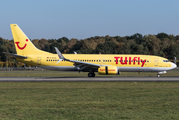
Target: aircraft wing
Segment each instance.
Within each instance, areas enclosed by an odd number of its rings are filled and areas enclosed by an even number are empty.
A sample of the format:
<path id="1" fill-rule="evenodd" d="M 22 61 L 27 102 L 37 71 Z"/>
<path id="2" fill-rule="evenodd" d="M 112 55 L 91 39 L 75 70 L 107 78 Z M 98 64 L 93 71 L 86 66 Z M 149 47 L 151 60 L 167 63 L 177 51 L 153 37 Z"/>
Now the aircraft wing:
<path id="1" fill-rule="evenodd" d="M 27 59 L 28 57 L 15 54 L 4 52 L 3 51 L 4 54 L 15 57 L 20 58 Z"/>
<path id="2" fill-rule="evenodd" d="M 74 64 L 77 68 L 77 69 L 81 70 L 90 68 L 97 69 L 101 66 L 103 65 L 96 64 L 85 62 L 72 60 L 69 60 L 69 62 L 73 62 Z"/>
<path id="3" fill-rule="evenodd" d="M 90 68 L 96 69 L 100 67 L 100 66 L 104 66 L 102 65 L 96 64 L 85 62 L 73 60 L 67 59 L 64 57 L 58 49 L 58 48 L 55 47 L 55 49 L 60 59 L 59 60 L 57 63 L 61 61 L 61 60 L 70 61 L 68 62 L 72 62 L 75 64 L 73 65 L 77 67 L 77 69 L 82 70 Z"/>

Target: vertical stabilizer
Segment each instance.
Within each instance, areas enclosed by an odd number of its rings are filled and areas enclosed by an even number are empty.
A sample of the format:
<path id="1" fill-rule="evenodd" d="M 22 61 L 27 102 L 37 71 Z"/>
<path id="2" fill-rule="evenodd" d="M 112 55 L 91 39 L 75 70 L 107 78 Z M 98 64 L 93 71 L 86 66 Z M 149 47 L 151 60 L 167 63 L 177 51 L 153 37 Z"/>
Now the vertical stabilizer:
<path id="1" fill-rule="evenodd" d="M 37 54 L 39 50 L 40 49 L 37 49 L 29 39 L 24 33 L 18 26 L 17 24 L 10 24 L 11 29 L 13 37 L 16 50 L 17 54 L 22 55 L 26 56 L 25 55 L 33 54 Z"/>

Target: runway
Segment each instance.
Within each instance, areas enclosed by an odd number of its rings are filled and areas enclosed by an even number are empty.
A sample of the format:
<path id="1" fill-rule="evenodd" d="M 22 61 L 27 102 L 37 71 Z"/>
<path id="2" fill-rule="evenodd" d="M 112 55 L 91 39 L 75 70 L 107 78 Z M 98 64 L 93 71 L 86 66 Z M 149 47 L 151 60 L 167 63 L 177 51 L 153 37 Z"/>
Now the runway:
<path id="1" fill-rule="evenodd" d="M 96 77 L 92 78 L 86 77 L 0 77 L 0 82 L 179 82 L 179 77 L 159 77 L 161 78 L 153 77 Z"/>

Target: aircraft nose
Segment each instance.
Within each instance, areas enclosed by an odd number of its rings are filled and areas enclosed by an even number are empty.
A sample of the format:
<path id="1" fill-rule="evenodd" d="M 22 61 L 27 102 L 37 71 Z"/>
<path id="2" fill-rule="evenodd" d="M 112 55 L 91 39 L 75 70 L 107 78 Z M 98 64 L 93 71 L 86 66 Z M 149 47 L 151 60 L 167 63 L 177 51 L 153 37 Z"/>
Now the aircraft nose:
<path id="1" fill-rule="evenodd" d="M 171 63 L 172 70 L 173 69 L 177 67 L 175 63 Z"/>

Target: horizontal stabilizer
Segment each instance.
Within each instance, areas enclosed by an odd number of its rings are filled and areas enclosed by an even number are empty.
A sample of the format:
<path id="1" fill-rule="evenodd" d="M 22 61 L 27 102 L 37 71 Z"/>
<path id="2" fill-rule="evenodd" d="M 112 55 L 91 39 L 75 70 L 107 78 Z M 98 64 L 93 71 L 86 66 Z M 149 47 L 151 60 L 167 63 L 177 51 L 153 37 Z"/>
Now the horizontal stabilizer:
<path id="1" fill-rule="evenodd" d="M 3 51 L 4 54 L 15 57 L 20 58 L 27 59 L 28 57 L 15 54 L 4 52 Z"/>

